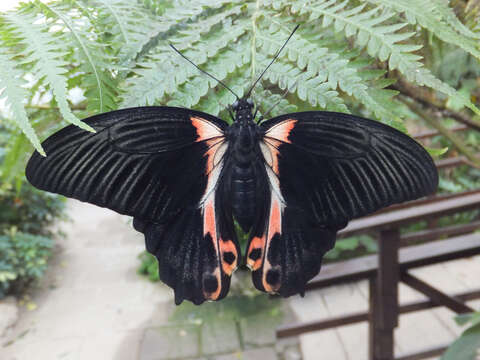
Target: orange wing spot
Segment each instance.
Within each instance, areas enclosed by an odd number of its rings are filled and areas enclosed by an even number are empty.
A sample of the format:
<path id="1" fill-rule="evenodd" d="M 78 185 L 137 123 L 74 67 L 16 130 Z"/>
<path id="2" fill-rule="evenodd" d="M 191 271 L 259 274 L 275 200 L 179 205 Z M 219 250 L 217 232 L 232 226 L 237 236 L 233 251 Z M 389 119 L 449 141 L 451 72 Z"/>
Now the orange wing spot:
<path id="1" fill-rule="evenodd" d="M 223 136 L 222 130 L 215 125 L 209 121 L 199 117 L 193 116 L 190 119 L 194 127 L 196 128 L 197 136 L 196 142 L 198 142 L 217 137 Z"/>
<path id="2" fill-rule="evenodd" d="M 225 274 L 230 276 L 237 267 L 237 263 L 238 257 L 237 250 L 234 244 L 231 240 L 224 240 L 220 239 L 219 241 L 221 258 L 222 264 L 222 268 Z M 231 259 L 230 258 L 235 260 L 230 264 L 226 261 Z"/>
<path id="3" fill-rule="evenodd" d="M 290 133 L 295 126 L 295 125 L 298 120 L 292 119 L 287 119 L 275 125 L 267 131 L 266 136 L 274 138 L 283 142 L 290 143 L 289 137 Z"/>
<path id="4" fill-rule="evenodd" d="M 252 271 L 256 271 L 261 267 L 264 253 L 265 249 L 265 236 L 260 237 L 253 237 L 250 243 L 249 248 L 247 254 L 247 265 Z"/>

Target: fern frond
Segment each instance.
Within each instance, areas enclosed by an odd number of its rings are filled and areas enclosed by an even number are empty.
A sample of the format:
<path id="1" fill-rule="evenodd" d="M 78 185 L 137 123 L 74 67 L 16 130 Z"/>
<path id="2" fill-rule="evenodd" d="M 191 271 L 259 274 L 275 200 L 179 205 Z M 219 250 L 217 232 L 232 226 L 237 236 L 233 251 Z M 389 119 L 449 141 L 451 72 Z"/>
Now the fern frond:
<path id="1" fill-rule="evenodd" d="M 7 22 L 7 28 L 13 36 L 22 47 L 20 54 L 24 57 L 23 63 L 28 63 L 32 65 L 31 73 L 38 79 L 45 79 L 52 92 L 64 119 L 88 131 L 94 131 L 94 129 L 78 119 L 72 112 L 67 101 L 67 82 L 64 75 L 66 72 L 66 62 L 61 58 L 65 55 L 65 51 L 59 51 L 59 38 L 53 36 L 45 25 L 36 23 L 36 16 L 26 11 L 15 13 L 9 13 L 4 16 Z"/>
<path id="2" fill-rule="evenodd" d="M 210 88 L 213 88 L 218 86 L 217 82 L 203 74 L 199 74 L 196 70 L 197 75 L 181 86 L 175 93 L 175 97 L 166 104 L 176 106 L 191 107 L 195 105 L 199 102 L 201 97 L 205 96 Z M 229 73 L 233 73 L 236 69 L 241 67 L 250 61 L 249 53 L 245 52 L 238 53 L 237 50 L 227 50 L 221 53 L 213 60 L 209 62 L 205 68 L 206 71 L 215 75 L 220 80 L 224 80 Z"/>
<path id="3" fill-rule="evenodd" d="M 28 98 L 28 91 L 24 88 L 25 82 L 22 78 L 22 72 L 16 68 L 16 63 L 14 62 L 2 51 L 0 54 L 0 99 L 5 99 L 5 103 L 14 118 L 16 124 L 22 131 L 41 154 L 45 156 L 45 153 L 36 134 L 35 133 L 28 119 L 24 104 L 25 99 Z"/>
<path id="4" fill-rule="evenodd" d="M 288 89 L 289 92 L 296 93 L 299 98 L 315 107 L 317 106 L 330 111 L 345 112 L 349 113 L 349 110 L 336 90 L 331 90 L 330 86 L 320 78 L 316 77 L 314 72 L 303 72 L 295 66 L 282 60 L 277 60 L 270 68 L 268 72 L 264 75 L 264 79 L 284 90 Z M 270 59 L 261 54 L 257 54 L 258 62 L 261 68 L 267 67 Z"/>
<path id="5" fill-rule="evenodd" d="M 459 21 L 454 12 L 444 0 L 424 0 L 420 1 L 412 0 L 369 0 L 369 2 L 394 10 L 400 13 L 404 13 L 408 21 L 412 23 L 417 23 L 445 42 L 455 45 L 460 47 L 474 56 L 480 59 L 480 48 L 478 44 L 479 35 L 475 34 Z"/>
<path id="6" fill-rule="evenodd" d="M 345 47 L 336 47 L 331 44 L 324 46 L 316 38 L 309 38 L 308 34 L 310 33 L 308 27 L 304 32 L 296 35 L 295 40 L 286 50 L 284 57 L 288 57 L 289 61 L 296 63 L 299 68 L 313 73 L 311 77 L 315 76 L 319 80 L 326 83 L 331 90 L 337 90 L 338 87 L 347 94 L 357 99 L 366 106 L 369 111 L 374 114 L 385 123 L 390 124 L 401 120 L 393 114 L 388 106 L 388 102 L 383 102 L 391 96 L 392 94 L 381 96 L 382 89 L 377 89 L 378 94 L 382 99 L 382 103 L 376 100 L 377 97 L 372 97 L 369 90 L 370 86 L 361 77 L 359 73 L 362 69 L 352 62 L 352 58 L 358 56 L 358 52 L 350 51 L 347 57 L 345 56 L 347 51 Z M 271 24 L 265 34 L 259 33 L 257 37 L 259 41 L 259 45 L 267 52 L 272 56 L 282 44 L 288 33 L 283 25 L 277 20 L 272 20 Z M 287 18 L 285 23 L 290 23 Z M 365 66 L 369 65 L 368 61 Z"/>
<path id="7" fill-rule="evenodd" d="M 179 28 L 195 19 L 209 9 L 219 9 L 224 5 L 233 1 L 222 0 L 213 2 L 205 0 L 197 1 L 187 1 L 183 0 L 174 2 L 174 6 L 160 18 L 155 15 L 146 7 L 141 4 L 127 0 L 94 0 L 97 5 L 97 10 L 104 14 L 108 14 L 108 19 L 107 24 L 115 24 L 110 30 L 116 36 L 113 42 L 119 50 L 119 56 L 123 64 L 130 60 L 137 59 L 140 54 L 146 53 L 149 49 L 160 41 L 166 39 L 166 35 L 171 33 L 173 29 Z"/>
<path id="8" fill-rule="evenodd" d="M 229 91 L 221 86 L 216 86 L 218 87 L 211 88 L 206 95 L 202 97 L 198 103 L 193 107 L 199 110 L 215 115 L 218 115 L 226 109 L 236 100 L 235 96 Z M 227 85 L 241 98 L 247 85 L 244 75 L 249 71 L 247 66 L 238 67 L 232 74 L 229 74 L 229 79 Z M 222 118 L 227 121 L 232 120 L 227 116 Z"/>
<path id="9" fill-rule="evenodd" d="M 168 46 L 165 45 L 156 47 L 156 53 L 149 55 L 144 62 L 139 63 L 137 68 L 132 71 L 138 76 L 128 79 L 124 85 L 125 95 L 122 102 L 122 106 L 142 106 L 148 104 L 152 104 L 156 101 L 163 98 L 167 94 L 171 94 L 175 91 L 177 87 L 183 84 L 190 78 L 198 73 L 194 67 L 186 63 L 179 55 L 174 53 Z M 215 34 L 202 44 L 183 53 L 198 65 L 202 65 L 210 58 L 218 55 L 219 51 L 225 48 L 231 43 L 237 40 L 248 31 L 248 24 L 244 21 L 240 21 L 230 27 L 226 33 Z M 247 49 L 243 43 L 241 42 L 234 45 L 237 53 L 236 58 L 239 58 L 238 53 L 247 53 Z M 218 77 L 221 74 L 211 73 Z"/>
<path id="10" fill-rule="evenodd" d="M 401 43 L 412 37 L 413 32 L 398 32 L 408 24 L 406 23 L 383 24 L 394 21 L 394 12 L 382 12 L 379 7 L 364 11 L 366 4 L 351 8 L 347 7 L 349 1 L 345 0 L 340 3 L 330 0 L 316 0 L 314 1 L 304 2 L 302 6 L 297 7 L 291 6 L 291 11 L 303 15 L 307 15 L 310 21 L 317 21 L 319 26 L 326 27 L 331 25 L 336 32 L 343 32 L 346 37 L 355 36 L 355 45 L 366 50 L 369 55 L 383 61 L 387 61 L 391 70 L 396 69 L 402 73 L 407 80 L 422 86 L 425 85 L 441 92 L 452 98 L 457 103 L 468 107 L 480 115 L 480 110 L 472 103 L 468 97 L 458 92 L 452 87 L 438 79 L 420 62 L 421 56 L 412 53 L 420 49 L 420 45 L 407 44 Z M 284 1 L 285 6 L 290 6 L 290 2 Z"/>
<path id="11" fill-rule="evenodd" d="M 95 11 L 98 11 L 99 17 L 102 21 L 105 27 L 105 31 L 109 31 L 113 36 L 110 43 L 117 50 L 120 63 L 125 64 L 130 60 L 135 59 L 137 55 L 153 35 L 154 27 L 159 27 L 158 31 L 167 31 L 172 24 L 169 22 L 164 23 L 159 21 L 147 8 L 135 1 L 121 0 L 95 0 L 89 1 L 85 0 L 89 5 L 93 3 Z"/>
<path id="12" fill-rule="evenodd" d="M 266 119 L 281 115 L 282 114 L 290 113 L 298 111 L 298 106 L 289 102 L 284 95 L 273 93 L 269 90 L 264 89 L 262 93 L 258 95 L 256 101 L 256 105 L 261 115 L 265 116 Z M 270 113 L 266 113 L 270 111 Z"/>
<path id="13" fill-rule="evenodd" d="M 177 48 L 182 49 L 194 46 L 200 41 L 205 42 L 205 37 L 203 36 L 210 32 L 214 26 L 222 25 L 231 26 L 232 17 L 238 16 L 242 11 L 243 4 L 239 4 L 225 9 L 221 12 L 209 16 L 188 24 L 188 27 L 179 30 L 170 40 L 170 42 L 174 43 Z M 228 20 L 230 20 L 229 24 L 224 23 Z"/>
<path id="14" fill-rule="evenodd" d="M 457 31 L 464 36 L 469 37 L 475 39 L 480 39 L 480 34 L 471 31 L 466 25 L 462 23 L 456 15 L 453 9 L 449 5 L 449 0 L 433 0 L 435 6 L 434 11 L 439 15 L 442 20 L 444 19 L 446 23 L 450 25 L 453 29 Z"/>
<path id="15" fill-rule="evenodd" d="M 83 85 L 86 89 L 85 95 L 88 97 L 88 110 L 92 113 L 109 111 L 115 109 L 116 85 L 110 73 L 105 67 L 108 62 L 114 62 L 113 58 L 107 54 L 103 46 L 97 42 L 95 36 L 92 36 L 92 27 L 89 21 L 83 17 L 78 18 L 75 13 L 71 10 L 70 6 L 52 5 L 44 4 L 37 0 L 34 4 L 41 9 L 45 15 L 59 21 L 65 25 L 59 29 L 70 37 L 74 47 L 79 50 L 74 53 L 78 57 L 78 61 L 81 65 L 79 69 L 86 74 Z M 84 12 L 89 10 L 83 8 Z"/>

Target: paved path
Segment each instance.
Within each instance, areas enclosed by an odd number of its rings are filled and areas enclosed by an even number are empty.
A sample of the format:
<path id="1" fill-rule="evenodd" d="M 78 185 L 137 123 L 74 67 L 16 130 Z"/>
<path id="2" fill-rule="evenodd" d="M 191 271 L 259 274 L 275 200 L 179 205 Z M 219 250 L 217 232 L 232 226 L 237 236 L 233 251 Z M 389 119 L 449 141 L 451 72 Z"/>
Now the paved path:
<path id="1" fill-rule="evenodd" d="M 0 360 L 52 360 L 56 359 L 69 360 L 85 359 L 94 360 L 128 360 L 137 359 L 141 338 L 145 329 L 153 324 L 164 322 L 168 313 L 167 309 L 171 301 L 170 289 L 139 278 L 135 271 L 138 264 L 137 255 L 144 249 L 143 236 L 131 229 L 127 218 L 110 211 L 75 201 L 68 201 L 69 214 L 75 221 L 63 226 L 67 234 L 66 238 L 60 241 L 60 251 L 55 257 L 46 280 L 33 296 L 38 308 L 33 311 L 23 310 L 20 319 L 7 340 L 14 341 L 10 346 L 0 348 Z"/>

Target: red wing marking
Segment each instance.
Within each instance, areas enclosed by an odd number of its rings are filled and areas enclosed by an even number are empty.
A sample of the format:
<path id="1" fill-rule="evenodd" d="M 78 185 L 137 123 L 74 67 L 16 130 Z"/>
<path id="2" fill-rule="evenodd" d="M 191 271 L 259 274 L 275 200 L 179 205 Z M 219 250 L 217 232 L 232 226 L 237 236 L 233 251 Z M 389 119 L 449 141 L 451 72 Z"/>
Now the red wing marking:
<path id="1" fill-rule="evenodd" d="M 276 233 L 281 233 L 281 205 L 277 198 L 273 198 L 270 213 L 269 222 L 268 233 L 270 238 L 269 241 L 271 238 Z"/>
<path id="2" fill-rule="evenodd" d="M 204 119 L 196 117 L 191 117 L 191 120 L 197 131 L 197 137 L 196 141 L 205 141 L 209 149 L 205 152 L 206 162 L 205 174 L 207 175 L 207 185 L 200 203 L 202 209 L 203 219 L 203 232 L 205 237 L 211 239 L 217 259 L 217 264 L 215 264 L 215 269 L 210 275 L 215 277 L 216 281 L 217 287 L 212 287 L 207 291 L 205 287 L 203 292 L 206 300 L 217 300 L 222 291 L 222 272 L 227 275 L 230 276 L 237 267 L 238 260 L 238 255 L 236 247 L 232 240 L 226 239 L 222 239 L 218 231 L 217 216 L 215 206 L 215 189 L 218 182 L 223 165 L 223 158 L 228 145 L 225 141 L 223 133 L 219 128 L 210 122 Z"/>
<path id="3" fill-rule="evenodd" d="M 273 126 L 266 132 L 265 136 L 273 138 L 283 142 L 290 143 L 289 137 L 290 133 L 295 126 L 295 125 L 298 120 L 292 119 L 287 119 Z"/>
<path id="4" fill-rule="evenodd" d="M 271 203 L 268 227 L 267 237 L 267 241 L 265 245 L 264 257 L 262 273 L 262 283 L 265 290 L 266 291 L 271 293 L 277 291 L 281 284 L 280 282 L 274 285 L 268 283 L 267 279 L 267 275 L 272 266 L 268 260 L 268 251 L 271 242 L 275 235 L 281 234 L 282 227 L 281 223 L 282 211 L 282 204 L 279 199 L 275 195 L 273 191 L 272 194 Z M 278 238 L 276 241 L 280 241 Z"/>
<path id="5" fill-rule="evenodd" d="M 221 137 L 224 135 L 221 129 L 211 122 L 205 119 L 196 116 L 192 116 L 190 119 L 194 127 L 196 128 L 197 136 L 196 142 L 198 142 L 206 140 L 217 137 Z"/>
<path id="6" fill-rule="evenodd" d="M 262 284 L 265 291 L 272 293 L 278 291 L 281 285 L 281 280 L 278 275 L 280 271 L 272 266 L 268 259 L 268 252 L 272 241 L 281 241 L 282 223 L 282 218 L 283 210 L 286 205 L 280 189 L 279 174 L 279 158 L 281 154 L 279 150 L 280 146 L 284 143 L 290 143 L 289 136 L 297 121 L 293 119 L 287 119 L 267 130 L 264 137 L 264 141 L 259 144 L 265 161 L 266 174 L 269 180 L 271 195 L 269 215 L 264 234 L 262 237 L 253 237 L 248 250 L 247 263 L 253 271 L 261 269 L 262 279 Z"/>
<path id="7" fill-rule="evenodd" d="M 204 236 L 209 235 L 212 240 L 215 251 L 218 258 L 219 252 L 218 246 L 217 231 L 214 203 L 214 196 L 210 196 L 208 200 L 204 205 L 203 210 L 203 224 Z M 206 299 L 211 300 L 215 300 L 219 297 L 221 290 L 221 274 L 218 266 L 216 266 L 215 271 L 211 275 L 215 276 L 217 280 L 217 286 L 214 292 L 208 292 L 204 290 L 204 295 Z"/>
<path id="8" fill-rule="evenodd" d="M 217 238 L 216 220 L 215 217 L 215 211 L 213 202 L 213 198 L 212 200 L 207 202 L 204 207 L 204 235 L 208 234 L 209 232 L 213 240 Z"/>

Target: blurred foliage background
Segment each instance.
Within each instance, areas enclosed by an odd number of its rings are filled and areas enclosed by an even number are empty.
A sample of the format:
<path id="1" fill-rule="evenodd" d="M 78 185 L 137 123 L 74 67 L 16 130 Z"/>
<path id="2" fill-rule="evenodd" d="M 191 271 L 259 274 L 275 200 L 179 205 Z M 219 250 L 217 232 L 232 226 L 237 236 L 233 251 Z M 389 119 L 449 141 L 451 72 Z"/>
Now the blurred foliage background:
<path id="1" fill-rule="evenodd" d="M 171 50 L 169 43 L 173 44 L 194 62 L 223 81 L 241 96 L 260 73 L 297 24 L 301 25 L 288 46 L 255 89 L 253 96 L 260 113 L 271 117 L 282 113 L 315 109 L 351 113 L 381 121 L 411 134 L 430 129 L 438 134 L 423 142 L 434 157 L 464 156 L 471 166 L 461 166 L 441 171 L 440 192 L 458 192 L 480 187 L 480 109 L 480 1 L 476 0 L 292 0 L 222 0 L 218 1 L 118 0 L 56 0 L 48 2 L 33 1 L 20 5 L 16 10 L 0 14 L 0 97 L 7 109 L 0 115 L 0 296 L 13 287 L 22 287 L 43 272 L 52 247 L 52 234 L 48 229 L 54 219 L 62 214 L 63 204 L 59 197 L 37 192 L 25 183 L 24 170 L 26 162 L 34 148 L 43 153 L 40 141 L 70 122 L 91 131 L 81 119 L 94 114 L 131 106 L 164 105 L 188 107 L 214 114 L 230 122 L 227 108 L 234 100 L 233 95 L 191 66 Z M 330 261 L 377 251 L 372 237 L 364 236 L 340 240 L 328 257 Z M 157 281 L 156 264 L 149 255 L 142 254 L 140 272 Z M 479 211 L 444 220 L 450 222 L 467 222 L 479 217 Z M 460 125 L 467 127 L 460 132 L 454 130 Z M 265 114 L 275 104 L 274 110 Z"/>

